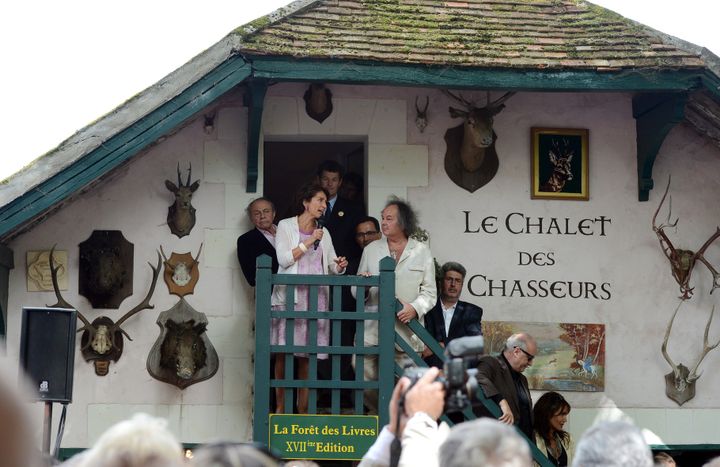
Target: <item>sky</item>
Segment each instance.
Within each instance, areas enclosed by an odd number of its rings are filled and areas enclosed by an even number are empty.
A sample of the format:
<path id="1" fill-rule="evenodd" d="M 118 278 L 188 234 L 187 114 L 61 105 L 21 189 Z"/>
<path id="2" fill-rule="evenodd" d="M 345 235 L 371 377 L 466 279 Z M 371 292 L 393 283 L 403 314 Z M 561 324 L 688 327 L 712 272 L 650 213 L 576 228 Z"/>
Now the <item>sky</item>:
<path id="1" fill-rule="evenodd" d="M 0 123 L 0 181 L 56 146 L 80 129 L 159 80 L 217 42 L 237 27 L 287 4 L 290 0 L 141 0 L 108 1 L 88 0 L 19 0 L 4 2 L 0 9 L 0 52 L 4 65 L 0 75 L 0 84 L 4 90 Z M 710 49 L 720 56 L 720 35 L 716 30 L 720 0 L 596 0 L 595 3 L 659 30 Z"/>

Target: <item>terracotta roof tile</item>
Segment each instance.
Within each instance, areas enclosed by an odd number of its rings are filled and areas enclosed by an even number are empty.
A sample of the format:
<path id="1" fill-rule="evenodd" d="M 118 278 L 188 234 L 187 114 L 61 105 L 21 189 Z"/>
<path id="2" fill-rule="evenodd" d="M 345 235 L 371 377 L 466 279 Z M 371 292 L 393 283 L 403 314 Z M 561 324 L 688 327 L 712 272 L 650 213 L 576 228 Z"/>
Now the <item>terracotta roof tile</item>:
<path id="1" fill-rule="evenodd" d="M 605 9 L 581 0 L 478 0 L 456 1 L 430 0 L 318 0 L 297 11 L 268 24 L 258 26 L 250 30 L 241 28 L 236 32 L 242 35 L 241 53 L 324 59 L 330 58 L 372 60 L 387 62 L 503 68 L 527 67 L 589 69 L 705 67 L 705 62 L 695 53 L 686 51 L 664 42 L 649 29 Z"/>

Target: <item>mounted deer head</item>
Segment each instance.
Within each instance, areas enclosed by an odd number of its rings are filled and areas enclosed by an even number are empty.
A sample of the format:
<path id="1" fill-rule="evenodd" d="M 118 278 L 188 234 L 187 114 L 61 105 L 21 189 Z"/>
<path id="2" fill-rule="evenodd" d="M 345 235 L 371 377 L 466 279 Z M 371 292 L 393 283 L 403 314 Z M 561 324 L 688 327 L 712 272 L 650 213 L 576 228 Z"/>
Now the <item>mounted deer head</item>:
<path id="1" fill-rule="evenodd" d="M 132 340 L 125 330 L 121 326 L 128 319 L 142 310 L 155 308 L 149 302 L 154 292 L 161 266 L 160 252 L 158 255 L 158 260 L 157 267 L 153 267 L 151 263 L 148 263 L 153 271 L 153 278 L 148 294 L 138 305 L 126 313 L 116 322 L 109 318 L 104 316 L 95 319 L 92 323 L 78 310 L 77 316 L 85 325 L 76 332 L 83 332 L 81 339 L 81 351 L 86 361 L 93 361 L 97 376 L 104 376 L 108 374 L 110 361 L 118 361 L 123 351 L 123 335 Z M 56 297 L 58 302 L 48 307 L 78 309 L 66 301 L 61 295 L 57 279 L 57 269 L 53 260 L 54 245 L 50 254 L 50 262 L 51 276 Z"/>
<path id="2" fill-rule="evenodd" d="M 190 163 L 186 184 L 182 185 L 181 176 L 178 162 L 177 170 L 178 186 L 169 180 L 164 181 L 167 189 L 173 193 L 175 197 L 175 201 L 168 209 L 167 223 L 170 228 L 171 232 L 180 238 L 189 234 L 196 222 L 195 209 L 191 204 L 193 193 L 199 188 L 199 179 L 190 185 L 192 168 Z"/>
<path id="3" fill-rule="evenodd" d="M 487 104 L 483 107 L 479 107 L 471 101 L 446 90 L 444 93 L 464 106 L 465 110 L 449 107 L 451 117 L 464 119 L 463 125 L 449 129 L 445 135 L 447 146 L 445 161 L 446 171 L 453 182 L 464 189 L 473 192 L 488 183 L 496 174 L 499 164 L 495 146 L 497 136 L 493 130 L 493 118 L 505 108 L 504 103 L 516 93 L 508 92 L 495 101 L 491 101 L 489 91 L 487 95 Z"/>
<path id="4" fill-rule="evenodd" d="M 704 254 L 707 249 L 720 235 L 720 226 L 716 230 L 700 248 L 696 253 L 690 250 L 676 249 L 663 230 L 667 227 L 676 227 L 679 220 L 679 217 L 673 222 L 670 221 L 671 215 L 671 198 L 666 223 L 656 226 L 656 219 L 659 212 L 669 191 L 671 180 L 669 176 L 666 189 L 659 205 L 652 219 L 652 227 L 658 238 L 663 252 L 670 262 L 672 273 L 673 276 L 680 287 L 681 294 L 680 298 L 684 300 L 688 299 L 692 296 L 694 288 L 689 286 L 690 278 L 697 260 L 705 265 L 711 273 L 713 277 L 713 282 L 710 294 L 716 288 L 720 287 L 720 275 L 710 263 L 704 258 Z"/>
<path id="5" fill-rule="evenodd" d="M 428 124 L 427 112 L 429 104 L 429 96 L 426 96 L 426 102 L 423 109 L 420 109 L 418 101 L 418 97 L 416 96 L 415 104 L 416 112 L 415 123 L 420 132 L 423 133 Z"/>
<path id="6" fill-rule="evenodd" d="M 571 164 L 574 155 L 574 151 L 571 147 L 570 143 L 567 139 L 563 139 L 563 147 L 560 147 L 559 141 L 553 138 L 552 145 L 548 152 L 549 161 L 553 168 L 552 173 L 547 181 L 540 186 L 540 191 L 547 192 L 561 192 L 567 182 L 573 179 Z"/>
<path id="7" fill-rule="evenodd" d="M 332 95 L 331 91 L 325 87 L 324 83 L 312 83 L 307 89 L 303 97 L 306 103 L 306 112 L 309 117 L 321 123 L 333 112 Z"/>
<path id="8" fill-rule="evenodd" d="M 708 340 L 708 336 L 714 313 L 714 305 L 705 328 L 703 342 L 703 349 L 696 363 L 691 370 L 682 364 L 675 364 L 668 354 L 667 349 L 668 341 L 674 320 L 680 307 L 685 300 L 681 299 L 672 316 L 667 328 L 661 350 L 665 359 L 671 367 L 673 371 L 665 375 L 666 387 L 666 395 L 680 405 L 695 397 L 695 382 L 702 375 L 697 373 L 699 367 L 706 355 L 720 344 L 720 340 L 713 345 L 709 345 Z"/>

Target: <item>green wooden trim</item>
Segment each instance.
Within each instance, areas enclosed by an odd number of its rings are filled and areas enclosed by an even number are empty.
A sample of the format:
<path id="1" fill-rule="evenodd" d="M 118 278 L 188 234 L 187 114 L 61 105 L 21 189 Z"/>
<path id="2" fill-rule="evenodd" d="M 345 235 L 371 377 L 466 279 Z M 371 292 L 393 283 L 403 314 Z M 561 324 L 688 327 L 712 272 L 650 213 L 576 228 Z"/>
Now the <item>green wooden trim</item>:
<path id="1" fill-rule="evenodd" d="M 655 93 L 651 94 L 641 94 L 633 97 L 633 115 L 636 121 L 638 197 L 639 201 L 649 201 L 649 192 L 654 186 L 652 175 L 655 160 L 665 138 L 672 128 L 684 119 L 684 110 L 688 97 L 688 93 Z"/>
<path id="2" fill-rule="evenodd" d="M 100 177 L 129 159 L 158 139 L 180 125 L 238 84 L 245 80 L 251 73 L 251 66 L 240 58 L 233 58 L 223 63 L 180 94 L 136 122 L 127 127 L 79 160 L 42 183 L 37 187 L 8 204 L 0 208 L 0 236 L 4 235 L 15 228 L 41 214 L 63 200 L 76 193 Z"/>
<path id="3" fill-rule="evenodd" d="M 649 446 L 651 450 L 655 451 L 658 450 L 670 450 L 693 451 L 705 451 L 720 450 L 720 444 L 654 444 L 650 444 Z"/>
<path id="4" fill-rule="evenodd" d="M 272 277 L 272 262 L 270 256 L 262 255 L 256 259 L 257 270 L 256 275 L 256 310 L 255 335 L 254 376 L 255 387 L 254 396 L 253 431 L 253 437 L 254 441 L 266 442 L 268 431 L 268 415 L 271 411 L 270 404 L 269 384 L 271 377 L 269 335 L 257 330 L 270 329 L 271 320 L 270 315 L 267 311 L 271 309 Z"/>
<path id="5" fill-rule="evenodd" d="M 7 328 L 6 324 L 8 317 L 9 281 L 10 270 L 14 268 L 14 255 L 12 250 L 5 245 L 0 244 L 0 350 L 4 350 L 6 343 L 5 337 Z"/>
<path id="6" fill-rule="evenodd" d="M 378 313 L 381 317 L 378 326 L 378 346 L 380 350 L 378 361 L 378 381 L 385 383 L 379 385 L 378 404 L 379 426 L 385 426 L 389 421 L 389 413 L 388 408 L 394 384 L 395 347 L 394 343 L 396 311 L 395 280 L 395 260 L 389 257 L 385 257 L 380 262 L 380 279 Z"/>
<path id="7" fill-rule="evenodd" d="M 259 146 L 265 95 L 267 90 L 267 80 L 251 79 L 248 83 L 248 90 L 246 102 L 248 109 L 248 123 L 247 166 L 246 193 L 253 193 L 257 192 L 257 181 L 259 173 L 258 160 L 259 162 Z"/>
<path id="8" fill-rule="evenodd" d="M 316 81 L 346 83 L 402 86 L 448 87 L 456 89 L 467 88 L 538 91 L 574 91 L 579 92 L 602 91 L 687 91 L 701 87 L 708 78 L 702 70 L 659 70 L 647 69 L 612 71 L 579 70 L 493 69 L 462 67 L 445 67 L 421 65 L 395 65 L 382 62 L 365 62 L 318 60 L 303 60 L 287 57 L 245 56 L 254 64 L 254 77 L 284 81 Z"/>

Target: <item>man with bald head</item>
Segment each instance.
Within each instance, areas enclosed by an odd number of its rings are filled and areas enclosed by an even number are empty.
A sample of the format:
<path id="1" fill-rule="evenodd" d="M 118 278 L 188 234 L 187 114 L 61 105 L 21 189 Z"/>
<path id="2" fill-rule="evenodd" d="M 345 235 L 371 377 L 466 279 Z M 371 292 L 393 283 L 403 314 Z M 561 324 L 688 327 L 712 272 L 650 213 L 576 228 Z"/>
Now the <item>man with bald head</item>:
<path id="1" fill-rule="evenodd" d="M 514 334 L 508 338 L 500 355 L 481 357 L 478 366 L 478 381 L 484 392 L 485 396 L 496 402 L 502 411 L 502 416 L 498 419 L 503 423 L 517 425 L 527 436 L 529 440 L 533 440 L 532 402 L 527 379 L 522 373 L 526 369 L 531 366 L 537 352 L 537 344 L 534 338 L 526 333 Z"/>
<path id="2" fill-rule="evenodd" d="M 277 274 L 278 264 L 275 248 L 275 236 L 277 227 L 274 223 L 275 215 L 275 205 L 267 198 L 261 197 L 253 200 L 246 208 L 246 212 L 254 227 L 237 239 L 237 257 L 244 275 L 249 285 L 255 288 L 256 282 L 256 260 L 259 255 L 266 254 L 272 258 L 272 272 Z"/>

